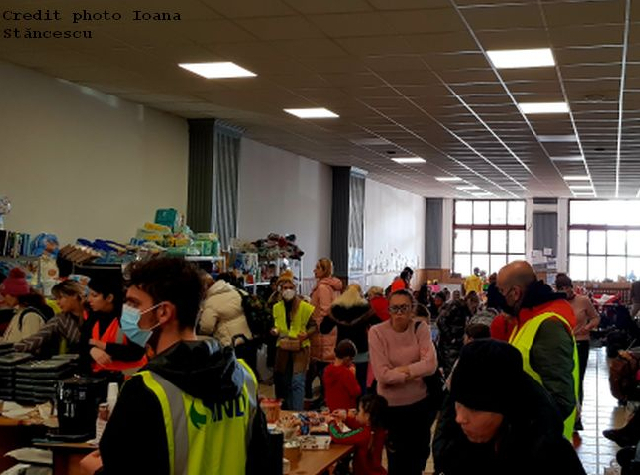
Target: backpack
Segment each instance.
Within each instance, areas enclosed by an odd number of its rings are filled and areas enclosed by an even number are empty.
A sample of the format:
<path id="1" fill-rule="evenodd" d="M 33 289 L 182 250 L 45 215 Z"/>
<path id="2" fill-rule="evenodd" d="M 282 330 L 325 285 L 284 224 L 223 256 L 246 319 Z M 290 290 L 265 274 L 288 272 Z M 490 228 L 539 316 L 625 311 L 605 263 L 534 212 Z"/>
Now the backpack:
<path id="1" fill-rule="evenodd" d="M 636 373 L 638 370 L 638 360 L 626 352 L 626 355 L 617 355 L 610 363 L 609 372 L 609 381 L 611 394 L 620 401 L 626 401 L 631 398 L 637 385 L 636 380 Z"/>
<path id="2" fill-rule="evenodd" d="M 237 290 L 241 297 L 241 305 L 250 330 L 254 338 L 259 338 L 267 336 L 274 325 L 274 319 L 263 300 L 257 296 L 237 289 Z"/>

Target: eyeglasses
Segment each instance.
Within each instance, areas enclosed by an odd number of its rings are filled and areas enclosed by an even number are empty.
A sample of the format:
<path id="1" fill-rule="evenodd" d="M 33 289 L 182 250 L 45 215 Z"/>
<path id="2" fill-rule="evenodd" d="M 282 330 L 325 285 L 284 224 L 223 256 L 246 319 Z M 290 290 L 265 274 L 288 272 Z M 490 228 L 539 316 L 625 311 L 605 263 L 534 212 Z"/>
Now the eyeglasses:
<path id="1" fill-rule="evenodd" d="M 394 306 L 390 306 L 388 309 L 389 313 L 394 314 L 403 314 L 407 313 L 412 309 L 412 305 L 403 304 L 405 305 Z"/>

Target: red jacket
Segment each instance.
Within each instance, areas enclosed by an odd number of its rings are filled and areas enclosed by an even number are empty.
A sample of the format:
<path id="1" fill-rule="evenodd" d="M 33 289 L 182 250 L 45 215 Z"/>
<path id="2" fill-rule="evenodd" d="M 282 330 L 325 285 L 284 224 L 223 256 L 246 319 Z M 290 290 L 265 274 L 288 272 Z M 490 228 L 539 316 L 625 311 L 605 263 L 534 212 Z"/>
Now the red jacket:
<path id="1" fill-rule="evenodd" d="M 355 445 L 354 470 L 354 475 L 387 475 L 387 471 L 382 465 L 382 452 L 385 444 L 386 436 L 386 431 L 382 429 L 373 430 L 369 425 L 362 426 L 353 418 L 348 418 L 345 422 L 348 427 L 353 430 L 343 433 L 332 421 L 329 426 L 330 435 L 334 443 Z"/>
<path id="2" fill-rule="evenodd" d="M 324 387 L 325 397 L 326 404 L 331 411 L 338 409 L 349 409 L 356 408 L 356 403 L 357 399 L 361 394 L 361 389 L 355 376 L 349 368 L 343 365 L 339 365 L 331 364 L 325 368 L 322 379 Z"/>
<path id="3" fill-rule="evenodd" d="M 383 322 L 389 319 L 390 317 L 388 310 L 388 300 L 383 296 L 375 296 L 369 300 L 370 305 L 374 310 L 376 314 Z"/>

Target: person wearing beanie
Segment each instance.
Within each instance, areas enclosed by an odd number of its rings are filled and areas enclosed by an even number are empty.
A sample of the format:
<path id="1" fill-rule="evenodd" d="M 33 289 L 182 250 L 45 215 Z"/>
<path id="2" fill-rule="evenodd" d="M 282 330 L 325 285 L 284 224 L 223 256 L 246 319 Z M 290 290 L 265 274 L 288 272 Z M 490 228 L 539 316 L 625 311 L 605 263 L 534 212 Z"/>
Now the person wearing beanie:
<path id="1" fill-rule="evenodd" d="M 284 409 L 300 411 L 304 409 L 305 376 L 308 369 L 310 358 L 310 336 L 317 331 L 317 325 L 312 317 L 315 307 L 302 299 L 297 293 L 292 273 L 286 271 L 278 278 L 277 287 L 283 299 L 273 306 L 274 325 L 271 334 L 277 338 L 274 371 L 274 378 L 276 397 L 284 400 L 283 405 Z"/>
<path id="2" fill-rule="evenodd" d="M 445 404 L 446 410 L 441 414 L 434 440 L 434 458 L 435 472 L 449 475 L 476 474 L 504 475 L 508 474 L 531 475 L 548 474 L 583 475 L 585 471 L 572 445 L 563 435 L 563 420 L 548 392 L 523 370 L 522 356 L 517 349 L 505 342 L 489 339 L 479 339 L 469 343 L 462 348 L 458 362 L 451 376 L 449 397 L 455 404 Z"/>
<path id="3" fill-rule="evenodd" d="M 39 331 L 44 324 L 47 317 L 51 317 L 53 312 L 51 308 L 47 306 L 45 299 L 42 295 L 32 290 L 26 279 L 25 273 L 19 268 L 12 268 L 8 276 L 0 285 L 0 293 L 3 297 L 4 302 L 10 307 L 14 309 L 14 314 L 2 337 L 0 339 L 0 343 L 15 343 L 34 334 Z"/>

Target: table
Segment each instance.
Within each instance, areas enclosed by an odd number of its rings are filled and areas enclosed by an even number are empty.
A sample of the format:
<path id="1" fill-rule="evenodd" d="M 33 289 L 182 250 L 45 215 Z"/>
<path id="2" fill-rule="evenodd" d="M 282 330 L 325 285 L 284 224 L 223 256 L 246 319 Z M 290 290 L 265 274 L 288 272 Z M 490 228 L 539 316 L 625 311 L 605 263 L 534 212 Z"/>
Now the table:
<path id="1" fill-rule="evenodd" d="M 96 446 L 85 443 L 69 443 L 43 442 L 33 444 L 40 448 L 51 450 L 53 454 L 53 475 L 83 475 L 80 465 L 80 461 L 92 451 L 97 450 Z"/>
<path id="2" fill-rule="evenodd" d="M 351 445 L 344 445 L 332 444 L 328 450 L 303 450 L 300 460 L 295 468 L 292 467 L 289 473 L 291 475 L 319 475 L 330 468 L 334 464 L 344 457 L 350 454 L 355 448 Z"/>
<path id="3" fill-rule="evenodd" d="M 4 471 L 17 463 L 13 458 L 7 457 L 3 457 L 6 453 L 17 448 L 28 447 L 32 445 L 31 440 L 38 437 L 43 437 L 48 428 L 43 425 L 29 423 L 28 421 L 12 419 L 0 415 L 0 472 Z"/>

